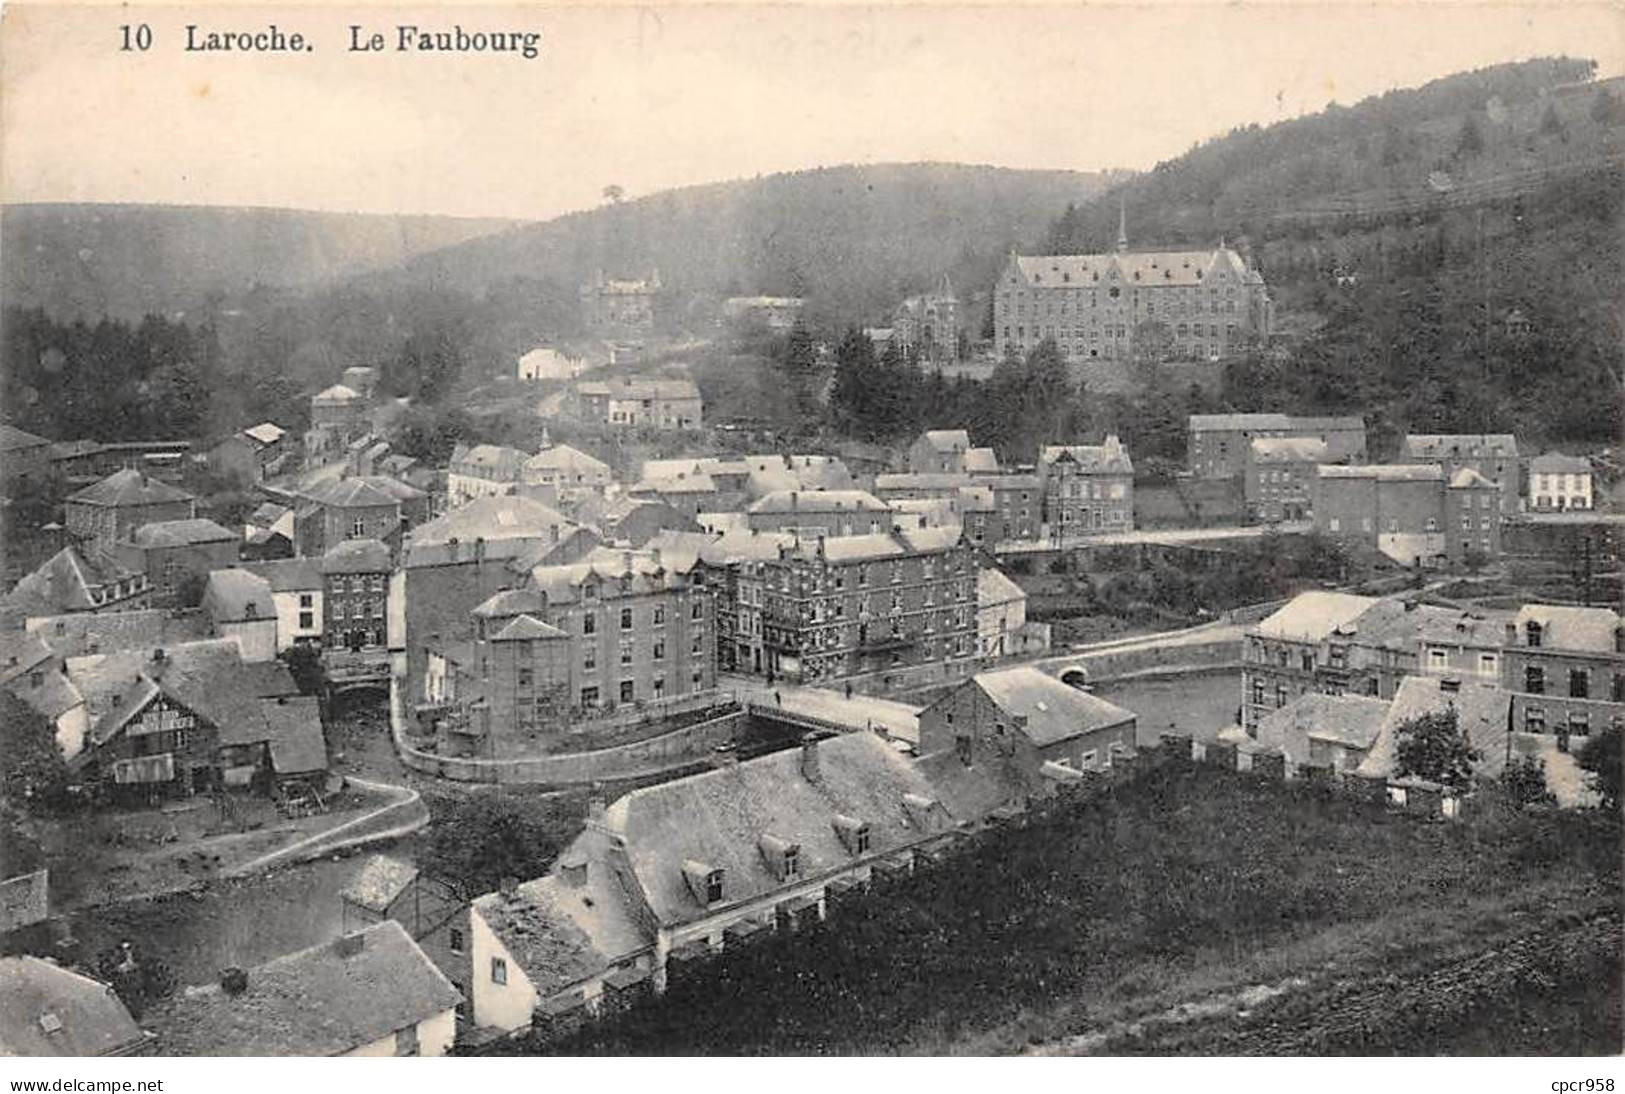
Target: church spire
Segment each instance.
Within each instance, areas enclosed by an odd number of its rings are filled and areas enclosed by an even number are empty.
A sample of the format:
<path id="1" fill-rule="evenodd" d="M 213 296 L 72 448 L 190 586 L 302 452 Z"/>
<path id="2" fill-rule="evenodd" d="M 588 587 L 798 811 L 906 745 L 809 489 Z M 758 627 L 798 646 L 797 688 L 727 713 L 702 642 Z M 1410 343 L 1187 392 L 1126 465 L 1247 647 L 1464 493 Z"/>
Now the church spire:
<path id="1" fill-rule="evenodd" d="M 1129 250 L 1126 229 L 1126 203 L 1120 198 L 1120 211 L 1119 230 L 1116 245 L 1117 253 L 1125 253 Z"/>

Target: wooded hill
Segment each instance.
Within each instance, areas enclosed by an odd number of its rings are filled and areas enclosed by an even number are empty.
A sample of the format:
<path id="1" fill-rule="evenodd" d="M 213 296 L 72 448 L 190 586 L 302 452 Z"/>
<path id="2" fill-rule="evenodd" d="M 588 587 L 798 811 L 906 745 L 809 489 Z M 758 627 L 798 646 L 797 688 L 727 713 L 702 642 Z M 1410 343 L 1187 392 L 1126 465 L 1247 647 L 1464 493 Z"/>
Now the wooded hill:
<path id="1" fill-rule="evenodd" d="M 183 312 L 196 321 L 211 306 L 224 307 L 256 286 L 307 286 L 397 264 L 416 254 L 512 227 L 515 221 L 498 219 L 327 213 L 284 209 L 118 204 L 19 204 L 0 209 L 0 247 L 5 257 L 0 288 L 6 307 L 43 308 L 59 319 L 139 318 L 149 312 L 173 316 Z"/>
<path id="2" fill-rule="evenodd" d="M 1091 198 L 1118 175 L 944 164 L 894 164 L 830 167 L 667 191 L 528 226 L 412 258 L 399 270 L 363 280 L 368 284 L 434 285 L 477 295 L 518 278 L 575 288 L 599 270 L 612 277 L 641 277 L 656 269 L 674 301 L 762 294 L 808 297 L 808 321 L 819 327 L 880 320 L 903 297 L 932 287 L 946 272 L 963 292 L 986 288 L 1010 247 L 1040 238 L 1058 207 Z"/>
<path id="3" fill-rule="evenodd" d="M 1625 195 L 1625 116 L 1620 81 L 1592 82 L 1589 60 L 1546 59 L 1470 72 L 1273 126 L 1238 129 L 1118 186 L 1092 203 L 1069 207 L 1053 224 L 1045 244 L 1059 252 L 1103 250 L 1115 238 L 1119 205 L 1128 209 L 1131 242 L 1136 246 L 1209 245 L 1224 237 L 1259 265 L 1278 300 L 1280 327 L 1301 335 L 1286 353 L 1255 354 L 1232 365 L 1225 396 L 1232 409 L 1368 413 L 1380 456 L 1404 430 L 1449 431 L 1515 430 L 1538 445 L 1609 443 L 1620 431 L 1622 268 L 1619 231 Z"/>

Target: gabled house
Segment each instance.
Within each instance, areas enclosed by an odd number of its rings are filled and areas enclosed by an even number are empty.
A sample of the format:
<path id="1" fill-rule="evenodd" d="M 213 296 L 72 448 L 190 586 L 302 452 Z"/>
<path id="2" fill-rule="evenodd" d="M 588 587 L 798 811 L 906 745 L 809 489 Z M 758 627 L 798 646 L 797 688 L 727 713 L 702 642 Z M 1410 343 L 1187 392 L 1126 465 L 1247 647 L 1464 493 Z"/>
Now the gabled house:
<path id="1" fill-rule="evenodd" d="M 1063 682 L 1029 665 L 977 674 L 920 711 L 920 755 L 953 753 L 968 765 L 977 754 L 989 750 L 1023 757 L 1035 775 L 1046 763 L 1059 763 L 1079 772 L 1106 768 L 1135 752 L 1136 716 L 1131 712 Z"/>
<path id="2" fill-rule="evenodd" d="M 455 1010 L 461 998 L 456 988 L 425 955 L 398 922 L 387 920 L 247 970 L 227 970 L 218 986 L 178 992 L 148 1014 L 165 1055 L 226 1056 L 443 1056 L 452 1045 L 456 1029 Z"/>
<path id="3" fill-rule="evenodd" d="M 954 811 L 968 796 L 942 797 L 917 764 L 874 734 L 856 733 L 827 739 L 631 792 L 589 818 L 587 830 L 561 854 L 550 876 L 479 897 L 471 909 L 473 1016 L 474 1024 L 516 1031 L 537 1022 L 611 1011 L 646 992 L 663 990 L 672 964 L 695 953 L 711 952 L 762 929 L 791 929 L 824 917 L 826 893 L 868 883 L 872 870 L 909 870 L 915 855 L 940 845 L 962 823 L 978 817 Z M 989 763 L 970 776 L 995 781 L 997 766 Z"/>
<path id="4" fill-rule="evenodd" d="M 6 616 L 16 621 L 77 612 L 120 612 L 147 607 L 153 600 L 153 589 L 146 573 L 120 565 L 111 555 L 93 551 L 82 551 L 71 546 L 64 548 L 19 581 L 0 603 Z"/>
<path id="5" fill-rule="evenodd" d="M 927 430 L 911 444 L 908 454 L 908 467 L 912 473 L 925 473 L 961 474 L 966 472 L 966 456 L 971 447 L 968 433 L 965 429 Z"/>
<path id="6" fill-rule="evenodd" d="M 258 784 L 267 788 L 324 781 L 328 767 L 317 700 L 298 696 L 286 669 L 278 663 L 245 663 L 234 639 L 218 639 L 162 649 L 71 658 L 66 663 L 68 677 L 86 701 L 89 727 L 84 749 L 69 762 L 87 781 L 99 783 L 118 793 L 148 797 L 183 795 L 214 788 Z"/>
<path id="7" fill-rule="evenodd" d="M 196 516 L 196 497 L 191 494 L 138 470 L 127 469 L 116 472 L 68 497 L 64 503 L 65 523 L 69 534 L 89 551 L 113 552 L 120 543 L 127 542 L 136 528 L 157 522 L 190 520 Z"/>
<path id="8" fill-rule="evenodd" d="M 381 854 L 370 857 L 360 871 L 340 893 L 342 930 L 349 935 L 390 919 L 400 924 L 423 952 L 453 984 L 465 1001 L 458 1005 L 459 1017 L 466 1018 L 469 978 L 468 899 L 447 882 L 425 875 L 420 869 L 397 858 Z"/>
<path id="9" fill-rule="evenodd" d="M 197 606 L 198 582 L 214 570 L 230 566 L 238 560 L 242 541 L 235 533 L 210 520 L 193 518 L 149 523 L 135 529 L 127 542 L 117 545 L 115 552 L 126 569 L 147 575 L 152 591 L 155 606 L 187 608 Z"/>

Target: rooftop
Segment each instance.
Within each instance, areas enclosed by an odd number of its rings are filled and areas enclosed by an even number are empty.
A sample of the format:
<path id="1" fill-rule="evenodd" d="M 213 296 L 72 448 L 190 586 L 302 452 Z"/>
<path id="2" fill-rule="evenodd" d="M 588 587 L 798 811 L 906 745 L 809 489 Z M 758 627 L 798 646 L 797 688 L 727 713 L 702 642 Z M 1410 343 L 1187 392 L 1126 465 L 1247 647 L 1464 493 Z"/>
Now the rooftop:
<path id="1" fill-rule="evenodd" d="M 1542 647 L 1547 648 L 1606 653 L 1616 651 L 1616 633 L 1621 624 L 1621 616 L 1609 608 L 1536 604 L 1525 604 L 1515 615 L 1513 622 L 1521 638 L 1530 622 L 1538 623 L 1542 629 Z"/>
<path id="2" fill-rule="evenodd" d="M 112 507 L 140 506 L 195 501 L 194 495 L 151 477 L 136 469 L 123 469 L 69 496 L 67 502 Z"/>
<path id="3" fill-rule="evenodd" d="M 386 913 L 389 907 L 419 875 L 418 869 L 410 864 L 386 855 L 378 854 L 371 857 L 351 882 L 340 893 L 341 899 L 380 914 Z"/>
<path id="4" fill-rule="evenodd" d="M 1326 430 L 1331 431 L 1364 430 L 1364 420 L 1356 416 L 1296 416 L 1277 413 L 1233 413 L 1229 414 L 1194 414 L 1189 416 L 1189 429 L 1193 432 L 1218 431 L 1278 430 Z"/>
<path id="5" fill-rule="evenodd" d="M 1017 256 L 1014 261 L 1018 272 L 1027 284 L 1051 287 L 1101 285 L 1116 282 L 1147 285 L 1194 286 L 1218 282 L 1227 278 L 1239 283 L 1261 283 L 1257 274 L 1250 270 L 1238 252 L 1223 246 L 1206 250 L 1168 251 L 1127 251 L 1080 255 Z"/>
<path id="6" fill-rule="evenodd" d="M 1441 467 L 1436 464 L 1386 464 L 1342 465 L 1320 464 L 1315 471 L 1320 479 L 1368 479 L 1380 481 L 1442 481 L 1444 477 Z"/>
<path id="7" fill-rule="evenodd" d="M 173 1055 L 296 1056 L 332 1056 L 366 1045 L 454 1008 L 461 998 L 456 989 L 413 942 L 398 922 L 387 920 L 362 931 L 288 955 L 249 970 L 245 992 L 233 997 L 218 987 L 186 989 L 151 1011 L 164 1053 Z"/>
<path id="8" fill-rule="evenodd" d="M 1517 456 L 1517 443 L 1513 434 L 1407 434 L 1401 446 L 1401 458 L 1440 458 L 1452 456 L 1480 456 L 1487 455 L 1513 458 Z"/>
<path id="9" fill-rule="evenodd" d="M 1031 666 L 1022 666 L 975 675 L 973 682 L 1001 709 L 1014 716 L 1025 718 L 1024 732 L 1038 747 L 1066 740 L 1088 732 L 1132 722 L 1136 718 L 1132 712 L 1065 683 Z"/>
<path id="10" fill-rule="evenodd" d="M 789 490 L 772 492 L 749 506 L 748 513 L 821 513 L 846 511 L 889 513 L 889 506 L 869 492 L 860 490 Z"/>
<path id="11" fill-rule="evenodd" d="M 154 522 L 143 525 L 132 532 L 132 543 L 143 548 L 158 548 L 188 546 L 204 543 L 229 541 L 235 542 L 239 536 L 211 520 L 199 518 Z"/>
<path id="12" fill-rule="evenodd" d="M 343 541 L 328 549 L 323 556 L 321 563 L 324 574 L 350 574 L 387 572 L 393 569 L 391 552 L 385 544 L 376 539 L 364 538 Z"/>
<path id="13" fill-rule="evenodd" d="M 1255 626 L 1252 633 L 1260 637 L 1303 642 L 1319 642 L 1357 619 L 1379 601 L 1375 598 L 1336 592 L 1313 591 L 1300 594 Z"/>
<path id="14" fill-rule="evenodd" d="M 1360 775 L 1386 778 L 1396 774 L 1398 758 L 1398 730 L 1404 724 L 1421 716 L 1454 707 L 1457 713 L 1458 724 L 1480 756 L 1473 768 L 1476 774 L 1491 777 L 1498 776 L 1505 764 L 1511 712 L 1511 694 L 1496 684 L 1434 676 L 1407 676 L 1401 680 L 1393 700 L 1367 755 L 1357 770 Z"/>
<path id="15" fill-rule="evenodd" d="M 1591 474 L 1592 468 L 1590 460 L 1584 457 L 1566 455 L 1559 452 L 1550 452 L 1535 457 L 1528 462 L 1531 473 L 1550 474 Z"/>
<path id="16" fill-rule="evenodd" d="M 19 1057 L 124 1055 L 143 1043 L 145 1036 L 109 986 L 34 956 L 0 957 L 0 997 L 7 1004 L 0 1008 L 0 1056 Z"/>

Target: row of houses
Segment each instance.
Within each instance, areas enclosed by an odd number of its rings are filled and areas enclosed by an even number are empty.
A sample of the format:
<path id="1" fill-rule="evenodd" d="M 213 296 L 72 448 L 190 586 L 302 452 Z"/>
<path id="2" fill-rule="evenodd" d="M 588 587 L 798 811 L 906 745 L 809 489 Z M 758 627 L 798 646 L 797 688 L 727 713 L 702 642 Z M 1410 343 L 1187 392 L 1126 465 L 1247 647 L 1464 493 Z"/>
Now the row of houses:
<path id="1" fill-rule="evenodd" d="M 1529 603 L 1514 613 L 1492 614 L 1398 598 L 1372 598 L 1332 592 L 1304 593 L 1249 630 L 1244 640 L 1240 722 L 1254 736 L 1265 721 L 1304 696 L 1349 696 L 1392 702 L 1412 678 L 1423 677 L 1453 688 L 1486 687 L 1507 698 L 1505 710 L 1512 729 L 1562 743 L 1590 736 L 1609 726 L 1625 726 L 1625 625 L 1615 610 Z"/>

